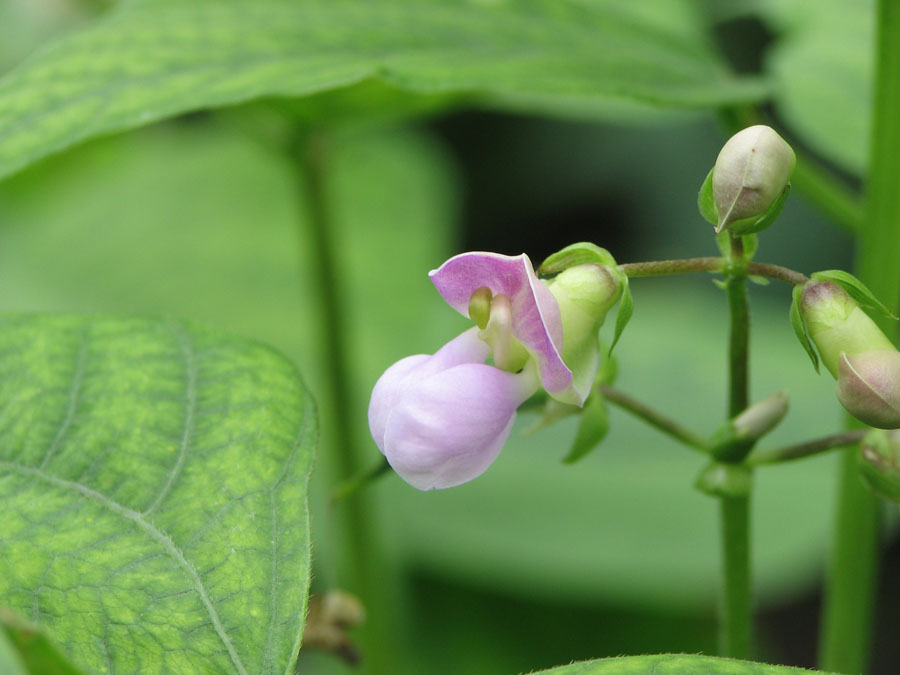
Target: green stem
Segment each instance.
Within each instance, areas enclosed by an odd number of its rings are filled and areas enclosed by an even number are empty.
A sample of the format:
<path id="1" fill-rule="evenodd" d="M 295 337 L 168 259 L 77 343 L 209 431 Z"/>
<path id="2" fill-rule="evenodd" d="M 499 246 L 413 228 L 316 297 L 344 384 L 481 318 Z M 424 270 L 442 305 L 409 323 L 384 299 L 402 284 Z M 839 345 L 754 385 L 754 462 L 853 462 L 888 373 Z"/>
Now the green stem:
<path id="1" fill-rule="evenodd" d="M 350 416 L 351 389 L 348 364 L 347 329 L 340 287 L 327 186 L 328 162 L 328 149 L 325 138 L 317 133 L 299 134 L 291 149 L 297 164 L 305 199 L 307 223 L 316 266 L 314 289 L 318 294 L 324 321 L 324 359 L 328 376 L 328 385 L 321 407 L 324 418 L 332 423 L 333 442 L 323 453 L 331 465 L 332 480 L 345 481 L 358 474 L 362 470 L 356 454 L 355 422 Z M 359 596 L 366 609 L 368 620 L 362 631 L 363 664 L 367 673 L 385 672 L 387 664 L 378 662 L 391 636 L 385 634 L 388 621 L 381 613 L 385 605 L 380 599 L 380 564 L 376 552 L 371 510 L 360 493 L 341 501 L 341 509 L 336 512 L 341 549 L 339 553 L 338 568 L 342 586 Z"/>
<path id="2" fill-rule="evenodd" d="M 752 610 L 750 564 L 749 497 L 719 497 L 721 550 L 723 565 L 723 588 L 720 596 L 719 651 L 722 656 L 746 659 L 752 655 Z"/>
<path id="3" fill-rule="evenodd" d="M 864 437 L 867 431 L 863 430 L 855 430 L 842 432 L 804 442 L 770 450 L 754 451 L 747 459 L 747 463 L 753 465 L 761 465 L 781 463 L 807 457 L 827 451 L 856 444 Z"/>
<path id="4" fill-rule="evenodd" d="M 629 263 L 618 265 L 618 269 L 625 273 L 629 277 L 642 277 L 704 272 L 723 272 L 727 262 L 723 257 L 699 257 L 693 258 Z M 809 279 L 801 273 L 782 266 L 766 263 L 750 262 L 745 265 L 747 274 L 766 277 L 781 281 L 793 285 L 805 284 Z"/>
<path id="5" fill-rule="evenodd" d="M 880 0 L 877 4 L 875 78 L 870 159 L 863 226 L 857 238 L 857 275 L 888 307 L 897 308 L 900 297 L 900 192 L 897 188 L 897 178 L 900 174 L 900 129 L 895 114 L 900 107 L 900 3 L 895 0 Z M 879 502 L 859 482 L 853 450 L 847 450 L 842 462 L 837 521 L 826 582 L 820 655 L 820 666 L 826 670 L 846 672 L 864 672 L 868 666 L 878 561 L 879 537 Z M 876 318 L 887 335 L 896 338 L 896 326 L 884 319 Z"/>
<path id="6" fill-rule="evenodd" d="M 330 500 L 333 503 L 347 498 L 353 495 L 390 471 L 391 467 L 387 460 L 383 459 L 378 465 L 340 483 L 331 491 Z"/>
<path id="7" fill-rule="evenodd" d="M 676 440 L 690 447 L 707 453 L 707 445 L 704 438 L 626 394 L 612 387 L 602 384 L 599 388 L 605 399 Z"/>
<path id="8" fill-rule="evenodd" d="M 750 658 L 752 650 L 753 619 L 750 565 L 750 495 L 738 497 L 720 497 L 720 521 L 722 568 L 722 586 L 720 594 L 720 625 L 719 642 L 721 655 L 736 658 Z M 729 349 L 729 382 L 728 417 L 733 418 L 747 407 L 749 399 L 748 365 L 749 361 L 749 332 L 750 320 L 743 260 L 743 248 L 741 238 L 732 238 L 732 264 L 726 268 L 726 285 L 730 314 Z"/>

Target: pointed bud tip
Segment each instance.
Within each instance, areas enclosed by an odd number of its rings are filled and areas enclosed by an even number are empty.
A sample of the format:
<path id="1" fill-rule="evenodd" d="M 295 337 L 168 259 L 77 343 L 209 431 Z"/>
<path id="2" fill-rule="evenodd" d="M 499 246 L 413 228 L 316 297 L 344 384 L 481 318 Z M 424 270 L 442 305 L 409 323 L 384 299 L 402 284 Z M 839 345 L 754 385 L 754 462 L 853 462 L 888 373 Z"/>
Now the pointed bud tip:
<path id="1" fill-rule="evenodd" d="M 838 398 L 844 408 L 859 420 L 871 426 L 882 429 L 893 429 L 900 428 L 900 352 L 893 350 L 873 350 L 857 354 L 841 353 L 839 372 L 836 389 Z"/>

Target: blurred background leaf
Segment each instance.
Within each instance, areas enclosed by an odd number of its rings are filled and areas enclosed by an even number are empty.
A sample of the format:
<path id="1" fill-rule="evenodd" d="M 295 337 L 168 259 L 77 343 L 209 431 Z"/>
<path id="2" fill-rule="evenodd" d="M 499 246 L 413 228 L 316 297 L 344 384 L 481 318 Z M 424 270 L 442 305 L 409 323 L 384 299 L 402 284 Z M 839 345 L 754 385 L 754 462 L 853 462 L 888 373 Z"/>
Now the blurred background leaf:
<path id="1" fill-rule="evenodd" d="M 761 4 L 763 14 L 775 32 L 776 41 L 767 57 L 767 70 L 771 73 L 776 111 L 798 138 L 844 169 L 860 175 L 866 171 L 870 136 L 870 112 L 871 108 L 875 14 L 873 0 L 846 1 L 826 0 L 812 3 L 807 0 L 767 0 Z"/>
<path id="2" fill-rule="evenodd" d="M 90 28 L 57 42 L 0 80 L 0 175 L 7 174 L 47 154 L 92 137 L 131 128 L 194 109 L 227 105 L 265 96 L 299 96 L 376 81 L 407 92 L 465 94 L 490 105 L 583 117 L 630 116 L 649 106 L 701 108 L 759 100 L 767 91 L 760 79 L 733 77 L 708 40 L 700 12 L 690 3 L 677 0 L 655 0 L 636 9 L 607 0 L 562 3 L 546 0 L 511 3 L 482 1 L 336 0 L 297 3 L 286 0 L 200 0 L 188 3 L 163 0 L 127 2 Z"/>

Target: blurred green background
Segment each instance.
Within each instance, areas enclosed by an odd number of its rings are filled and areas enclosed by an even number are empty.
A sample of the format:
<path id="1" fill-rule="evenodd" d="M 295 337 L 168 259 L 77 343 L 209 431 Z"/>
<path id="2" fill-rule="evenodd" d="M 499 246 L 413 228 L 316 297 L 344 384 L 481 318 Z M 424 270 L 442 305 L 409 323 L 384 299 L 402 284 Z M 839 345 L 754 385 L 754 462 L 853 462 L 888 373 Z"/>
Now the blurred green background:
<path id="1" fill-rule="evenodd" d="M 397 673 L 494 673 L 528 671 L 582 659 L 630 653 L 715 651 L 714 606 L 718 567 L 715 503 L 690 487 L 703 460 L 614 409 L 611 434 L 599 449 L 573 468 L 560 464 L 574 433 L 573 419 L 531 434 L 534 417 L 524 413 L 499 460 L 483 478 L 456 489 L 423 495 L 389 474 L 366 494 L 375 548 L 383 558 L 380 589 L 393 631 L 385 637 Z M 449 113 L 346 124 L 329 138 L 332 155 L 328 187 L 339 260 L 341 296 L 347 300 L 354 434 L 363 463 L 377 465 L 380 456 L 365 427 L 368 394 L 381 371 L 403 355 L 432 352 L 466 326 L 433 291 L 425 273 L 456 252 L 475 249 L 529 254 L 535 262 L 572 241 L 591 240 L 611 250 L 620 262 L 716 254 L 709 226 L 696 214 L 696 192 L 726 134 L 712 114 L 649 114 L 600 124 L 456 109 Z M 311 242 L 303 225 L 305 193 L 293 167 L 267 131 L 268 108 L 258 105 L 190 116 L 78 147 L 0 183 L 0 309 L 164 314 L 200 321 L 272 344 L 296 361 L 317 399 L 328 386 L 322 355 L 323 332 Z M 768 70 L 787 85 L 783 107 L 770 113 L 787 124 L 817 103 L 797 138 L 853 181 L 865 159 L 865 105 L 865 12 L 847 12 L 834 2 L 797 32 L 791 6 L 748 2 L 709 11 L 720 47 L 741 71 Z M 819 593 L 834 504 L 835 458 L 828 457 L 759 471 L 752 518 L 761 659 L 813 667 Z M 712 432 L 725 413 L 726 299 L 707 276 L 635 280 L 635 316 L 618 350 L 621 387 L 703 433 Z M 792 410 L 769 444 L 787 443 L 839 430 L 841 419 L 830 379 L 813 373 L 787 322 L 788 288 L 753 286 L 752 395 L 757 399 L 783 388 L 790 392 Z M 807 271 L 851 266 L 851 239 L 794 195 L 777 226 L 764 234 L 757 258 Z M 0 0 L 0 71 L 13 67 L 45 41 L 91 21 L 111 2 Z M 313 496 L 314 592 L 341 586 L 338 509 L 328 504 L 329 461 L 320 455 Z M 874 672 L 890 672 L 900 653 L 895 637 L 900 616 L 885 600 L 880 607 Z M 303 673 L 341 673 L 349 670 L 329 654 L 300 654 Z M 900 549 L 886 549 L 881 597 L 897 597 Z M 323 450 L 333 441 L 333 411 L 322 407 Z M 828 88 L 816 85 L 826 58 L 835 62 Z M 839 28 L 850 36 L 840 42 L 827 41 Z M 330 105 L 327 97 L 296 105 Z M 851 83 L 831 101 L 840 81 Z"/>

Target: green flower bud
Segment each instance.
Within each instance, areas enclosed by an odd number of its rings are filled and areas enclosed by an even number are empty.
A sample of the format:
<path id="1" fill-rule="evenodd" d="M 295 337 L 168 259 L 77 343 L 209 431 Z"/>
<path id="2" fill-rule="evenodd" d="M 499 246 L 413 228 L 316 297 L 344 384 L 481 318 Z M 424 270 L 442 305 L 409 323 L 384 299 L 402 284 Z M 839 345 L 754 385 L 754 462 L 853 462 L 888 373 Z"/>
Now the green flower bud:
<path id="1" fill-rule="evenodd" d="M 823 362 L 834 377 L 838 379 L 841 353 L 850 356 L 874 350 L 895 350 L 894 345 L 848 293 L 834 282 L 813 280 L 805 285 L 800 303 L 800 311 L 806 323 L 809 336 L 816 345 Z"/>
<path id="2" fill-rule="evenodd" d="M 717 158 L 712 175 L 712 189 L 717 218 L 717 232 L 727 228 L 735 222 L 762 217 L 782 196 L 795 165 L 796 158 L 792 149 L 770 126 L 756 125 L 744 129 L 733 136 L 725 143 Z M 751 227 L 745 232 L 736 232 L 740 234 L 757 231 L 763 227 Z"/>
<path id="3" fill-rule="evenodd" d="M 622 292 L 623 284 L 618 271 L 605 265 L 590 263 L 567 268 L 547 283 L 559 305 L 563 334 L 562 358 L 573 374 L 575 389 L 580 392 L 589 392 L 597 369 L 599 356 L 598 333 L 609 310 L 614 306 Z"/>
<path id="4" fill-rule="evenodd" d="M 871 491 L 878 495 L 891 500 L 900 501 L 900 429 L 889 432 L 881 431 L 874 431 L 870 433 L 863 439 L 858 456 L 858 464 L 863 481 Z"/>
<path id="5" fill-rule="evenodd" d="M 857 354 L 842 354 L 837 385 L 837 396 L 844 408 L 859 420 L 873 427 L 884 429 L 900 429 L 900 352 L 894 349 L 869 351 Z"/>
<path id="6" fill-rule="evenodd" d="M 788 411 L 788 394 L 782 391 L 772 395 L 752 405 L 717 430 L 711 437 L 709 443 L 713 457 L 721 461 L 730 462 L 741 461 L 750 451 L 757 441 L 777 426 Z"/>

